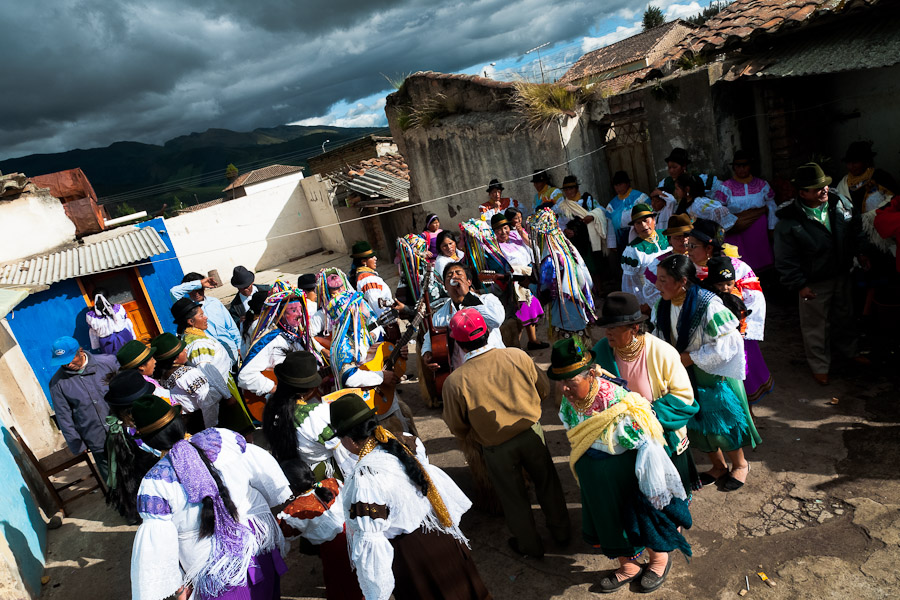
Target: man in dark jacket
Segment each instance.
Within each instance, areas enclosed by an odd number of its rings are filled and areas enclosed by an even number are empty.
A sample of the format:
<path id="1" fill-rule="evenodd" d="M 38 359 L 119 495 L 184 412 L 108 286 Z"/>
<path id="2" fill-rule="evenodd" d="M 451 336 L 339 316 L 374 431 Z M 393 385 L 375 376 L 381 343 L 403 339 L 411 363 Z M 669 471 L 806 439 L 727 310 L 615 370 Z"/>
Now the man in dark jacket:
<path id="1" fill-rule="evenodd" d="M 850 272 L 860 247 L 860 229 L 849 200 L 828 189 L 832 179 L 826 176 L 818 164 L 809 163 L 798 168 L 793 182 L 798 191 L 798 198 L 777 211 L 779 221 L 775 229 L 775 263 L 783 284 L 798 294 L 800 323 L 807 359 L 816 380 L 827 385 L 833 349 L 861 364 L 868 363 L 867 358 L 858 356 L 856 331 L 853 317 Z M 869 263 L 860 255 L 860 263 L 865 267 Z"/>
<path id="2" fill-rule="evenodd" d="M 272 286 L 264 285 L 255 285 L 255 274 L 241 265 L 234 268 L 231 280 L 232 286 L 238 289 L 238 293 L 234 297 L 229 306 L 229 312 L 233 318 L 239 329 L 242 329 L 242 322 L 247 311 L 250 300 L 256 292 L 260 291 L 269 292 Z"/>
<path id="3" fill-rule="evenodd" d="M 51 399 L 59 427 L 72 453 L 77 454 L 89 449 L 103 478 L 107 477 L 108 465 L 105 451 L 106 429 L 105 422 L 109 409 L 104 397 L 108 390 L 108 382 L 119 366 L 114 356 L 101 354 L 95 355 L 85 352 L 74 338 L 66 336 L 57 339 L 53 344 L 51 364 L 60 367 L 51 380 L 49 386 Z"/>

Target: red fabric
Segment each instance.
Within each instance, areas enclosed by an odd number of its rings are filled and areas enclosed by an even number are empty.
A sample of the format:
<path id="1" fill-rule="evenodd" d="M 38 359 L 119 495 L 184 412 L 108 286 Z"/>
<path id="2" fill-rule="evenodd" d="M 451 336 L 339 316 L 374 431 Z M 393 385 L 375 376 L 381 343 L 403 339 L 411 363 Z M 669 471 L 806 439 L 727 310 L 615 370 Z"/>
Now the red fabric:
<path id="1" fill-rule="evenodd" d="M 876 210 L 876 216 L 874 220 L 874 226 L 876 230 L 882 238 L 888 239 L 892 238 L 900 244 L 900 195 L 893 197 L 889 205 Z M 900 252 L 898 252 L 896 266 L 896 270 L 900 273 Z"/>

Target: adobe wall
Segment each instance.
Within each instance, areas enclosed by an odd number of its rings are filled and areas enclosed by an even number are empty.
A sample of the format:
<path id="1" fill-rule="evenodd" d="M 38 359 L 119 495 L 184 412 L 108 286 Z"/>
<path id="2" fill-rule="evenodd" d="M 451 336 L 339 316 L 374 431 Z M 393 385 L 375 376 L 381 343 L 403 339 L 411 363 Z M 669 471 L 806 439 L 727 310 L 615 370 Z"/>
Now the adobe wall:
<path id="1" fill-rule="evenodd" d="M 10 261 L 47 251 L 74 240 L 76 233 L 75 224 L 69 219 L 61 202 L 44 189 L 28 191 L 13 199 L 0 199 L 0 262 Z"/>

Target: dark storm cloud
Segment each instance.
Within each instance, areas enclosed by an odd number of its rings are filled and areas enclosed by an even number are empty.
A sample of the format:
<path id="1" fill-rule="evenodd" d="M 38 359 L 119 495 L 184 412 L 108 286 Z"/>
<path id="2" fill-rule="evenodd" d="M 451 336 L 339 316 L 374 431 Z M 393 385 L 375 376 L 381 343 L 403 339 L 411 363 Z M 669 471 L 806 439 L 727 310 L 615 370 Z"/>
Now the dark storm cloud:
<path id="1" fill-rule="evenodd" d="M 172 0 L 131 1 L 85 0 L 19 3 L 14 27 L 8 23 L 0 40 L 5 92 L 0 95 L 0 157 L 105 145 L 121 139 L 158 143 L 185 133 L 219 127 L 241 130 L 290 122 L 325 114 L 336 101 L 358 99 L 389 87 L 382 73 L 392 77 L 418 70 L 453 71 L 519 53 L 541 43 L 567 40 L 587 34 L 590 25 L 624 7 L 643 4 L 635 0 L 613 0 L 601 3 L 589 0 L 451 1 L 430 4 L 417 0 L 308 2 L 306 6 L 284 0 L 228 1 L 200 0 L 190 3 Z"/>

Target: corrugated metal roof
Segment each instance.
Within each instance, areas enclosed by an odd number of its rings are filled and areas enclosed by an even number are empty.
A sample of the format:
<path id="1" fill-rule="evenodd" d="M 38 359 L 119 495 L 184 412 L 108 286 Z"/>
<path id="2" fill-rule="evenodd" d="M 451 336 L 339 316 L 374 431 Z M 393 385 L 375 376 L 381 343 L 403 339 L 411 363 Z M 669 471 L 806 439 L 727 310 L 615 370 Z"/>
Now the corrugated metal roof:
<path id="1" fill-rule="evenodd" d="M 408 180 L 401 179 L 374 168 L 368 168 L 364 174 L 352 178 L 344 177 L 340 183 L 350 189 L 364 195 L 372 197 L 380 196 L 400 200 L 407 199 L 409 195 L 410 184 Z"/>
<path id="2" fill-rule="evenodd" d="M 119 267 L 167 252 L 168 248 L 154 227 L 136 228 L 132 227 L 123 230 L 122 234 L 79 246 L 0 265 L 0 284 L 29 286 L 42 284 L 46 285 L 72 278 L 90 275 Z"/>

